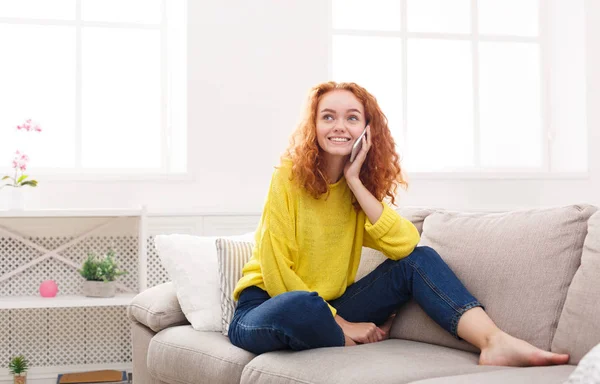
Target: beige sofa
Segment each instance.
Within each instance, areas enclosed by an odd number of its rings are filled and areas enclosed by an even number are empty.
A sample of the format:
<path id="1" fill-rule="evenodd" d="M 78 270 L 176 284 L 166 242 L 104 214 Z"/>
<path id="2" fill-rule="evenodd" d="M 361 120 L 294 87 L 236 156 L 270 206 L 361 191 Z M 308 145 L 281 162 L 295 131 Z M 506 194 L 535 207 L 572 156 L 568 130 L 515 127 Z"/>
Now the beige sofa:
<path id="1" fill-rule="evenodd" d="M 134 384 L 230 383 L 259 384 L 284 383 L 416 383 L 423 384 L 460 383 L 564 383 L 585 353 L 600 342 L 600 307 L 596 304 L 600 298 L 600 213 L 591 205 L 574 206 L 499 213 L 465 213 L 428 209 L 400 209 L 400 213 L 414 222 L 422 234 L 421 244 L 435 248 L 474 295 L 486 306 L 486 310 L 498 325 L 510 333 L 542 348 L 571 354 L 569 365 L 549 367 L 518 368 L 479 366 L 477 350 L 464 342 L 454 339 L 428 318 L 418 306 L 412 302 L 400 309 L 392 328 L 390 340 L 353 347 L 324 348 L 299 352 L 279 351 L 257 356 L 234 346 L 221 333 L 195 331 L 188 323 L 180 308 L 173 285 L 168 283 L 148 289 L 137 296 L 127 310 L 132 323 Z M 362 277 L 383 260 L 383 255 L 365 248 L 358 275 Z"/>

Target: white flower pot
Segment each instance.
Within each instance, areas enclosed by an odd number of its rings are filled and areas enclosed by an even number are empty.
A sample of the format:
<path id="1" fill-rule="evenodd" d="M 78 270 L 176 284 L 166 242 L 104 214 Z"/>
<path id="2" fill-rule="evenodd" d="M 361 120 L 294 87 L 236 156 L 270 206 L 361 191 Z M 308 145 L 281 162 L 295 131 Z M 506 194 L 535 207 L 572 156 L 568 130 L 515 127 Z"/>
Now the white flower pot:
<path id="1" fill-rule="evenodd" d="M 11 200 L 10 209 L 15 210 L 24 210 L 25 204 L 25 189 L 22 187 L 6 187 L 11 189 Z"/>
<path id="2" fill-rule="evenodd" d="M 85 296 L 92 297 L 114 297 L 116 293 L 116 286 L 114 281 L 109 282 L 95 281 L 84 281 L 83 286 L 83 292 Z"/>

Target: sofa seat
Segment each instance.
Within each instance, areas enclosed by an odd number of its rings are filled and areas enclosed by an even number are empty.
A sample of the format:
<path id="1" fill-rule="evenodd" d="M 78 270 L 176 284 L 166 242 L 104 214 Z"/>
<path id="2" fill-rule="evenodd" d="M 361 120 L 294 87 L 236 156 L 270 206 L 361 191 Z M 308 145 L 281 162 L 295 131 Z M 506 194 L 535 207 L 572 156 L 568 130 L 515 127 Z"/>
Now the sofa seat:
<path id="1" fill-rule="evenodd" d="M 381 342 L 352 347 L 343 347 L 323 348 L 299 352 L 281 351 L 260 355 L 253 359 L 243 370 L 241 384 L 300 384 L 365 383 L 392 384 L 408 383 L 421 379 L 509 369 L 504 367 L 478 366 L 478 354 L 425 343 L 394 339 Z"/>
<path id="2" fill-rule="evenodd" d="M 148 350 L 147 364 L 150 375 L 156 379 L 169 383 L 186 384 L 208 383 L 219 384 L 239 383 L 244 367 L 256 356 L 231 344 L 227 337 L 218 332 L 203 332 L 194 330 L 189 324 L 184 326 L 170 327 L 159 332 L 152 338 Z"/>
<path id="3" fill-rule="evenodd" d="M 563 365 L 561 366 L 541 367 L 513 368 L 497 371 L 436 378 L 417 381 L 412 384 L 477 384 L 481 383 L 492 384 L 503 384 L 507 383 L 516 384 L 561 384 L 565 382 L 576 367 L 572 365 Z"/>

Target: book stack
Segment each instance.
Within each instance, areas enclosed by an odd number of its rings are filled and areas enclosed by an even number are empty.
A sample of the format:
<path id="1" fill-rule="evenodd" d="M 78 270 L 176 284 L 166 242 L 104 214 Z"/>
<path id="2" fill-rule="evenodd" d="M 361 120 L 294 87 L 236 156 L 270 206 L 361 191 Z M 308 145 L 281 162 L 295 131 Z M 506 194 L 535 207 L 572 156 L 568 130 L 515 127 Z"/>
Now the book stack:
<path id="1" fill-rule="evenodd" d="M 97 371 L 94 371 L 62 374 L 58 375 L 57 384 L 89 384 L 93 383 L 102 384 L 127 384 L 132 382 L 128 380 L 128 376 L 126 371 L 110 370 L 101 370 Z"/>

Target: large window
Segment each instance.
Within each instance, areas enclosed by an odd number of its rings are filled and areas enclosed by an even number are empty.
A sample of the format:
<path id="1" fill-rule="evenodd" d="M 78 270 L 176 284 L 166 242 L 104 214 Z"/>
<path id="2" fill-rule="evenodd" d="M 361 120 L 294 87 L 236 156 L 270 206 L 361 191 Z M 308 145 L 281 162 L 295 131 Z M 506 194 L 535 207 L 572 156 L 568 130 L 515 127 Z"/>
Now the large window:
<path id="1" fill-rule="evenodd" d="M 556 117 L 568 115 L 570 121 L 579 120 L 585 113 L 585 80 L 573 77 L 573 72 L 581 72 L 583 65 L 583 30 L 576 25 L 580 5 L 574 6 L 566 16 L 563 8 L 571 6 L 547 0 L 332 0 L 332 38 L 331 77 L 337 81 L 354 81 L 364 86 L 377 97 L 388 120 L 407 168 L 413 172 L 438 172 L 457 171 L 480 172 L 520 172 L 541 173 L 553 171 L 583 171 L 587 166 L 585 123 L 570 128 L 570 147 L 554 143 L 562 128 Z M 579 84 L 570 90 L 580 106 L 566 112 L 569 101 L 562 102 L 567 77 Z M 561 30 L 566 18 L 574 15 L 571 24 Z M 563 155 L 575 151 L 577 160 Z M 574 57 L 559 59 L 570 51 Z M 562 120 L 563 126 L 574 125 Z"/>
<path id="2" fill-rule="evenodd" d="M 16 149 L 28 154 L 37 173 L 137 174 L 141 173 L 158 174 L 186 172 L 186 2 L 181 0 L 15 0 L 0 2 L 0 45 L 2 52 L 0 69 L 0 168 L 8 168 Z M 30 118 L 41 124 L 42 134 L 25 134 L 14 127 Z"/>

